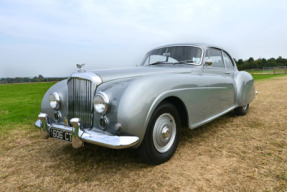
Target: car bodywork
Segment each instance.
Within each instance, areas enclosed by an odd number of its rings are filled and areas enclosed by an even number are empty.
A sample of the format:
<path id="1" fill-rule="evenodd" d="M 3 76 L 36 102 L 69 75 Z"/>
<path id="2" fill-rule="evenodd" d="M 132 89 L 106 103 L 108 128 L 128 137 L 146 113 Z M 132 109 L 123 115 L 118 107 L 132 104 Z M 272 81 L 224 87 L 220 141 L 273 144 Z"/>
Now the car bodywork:
<path id="1" fill-rule="evenodd" d="M 247 106 L 255 97 L 254 80 L 248 72 L 238 71 L 235 62 L 226 51 L 216 47 L 199 44 L 174 44 L 157 48 L 148 52 L 141 66 L 128 68 L 110 69 L 86 72 L 80 69 L 66 80 L 61 81 L 52 86 L 45 94 L 41 106 L 41 111 L 35 124 L 41 131 L 42 138 L 54 137 L 59 139 L 71 141 L 74 148 L 81 147 L 85 142 L 112 148 L 140 147 L 150 123 L 153 114 L 159 105 L 166 101 L 174 106 L 179 114 L 182 127 L 196 128 L 220 116 L 240 107 Z M 175 47 L 179 51 L 179 47 L 185 50 L 196 49 L 198 56 L 193 57 L 193 61 L 179 62 L 175 59 L 169 62 L 170 52 L 162 50 L 171 50 Z M 220 52 L 223 65 L 222 67 L 212 66 L 213 61 L 209 57 L 212 51 Z M 94 100 L 97 95 L 104 99 L 107 106 L 100 105 L 95 107 L 108 107 L 104 113 L 100 113 L 95 110 Z M 151 52 L 167 58 L 166 62 L 147 63 L 147 58 L 151 56 Z M 53 93 L 57 94 L 59 100 L 58 107 L 53 109 L 49 100 Z M 59 137 L 59 132 L 51 130 L 61 130 Z M 225 57 L 230 58 L 225 61 Z"/>

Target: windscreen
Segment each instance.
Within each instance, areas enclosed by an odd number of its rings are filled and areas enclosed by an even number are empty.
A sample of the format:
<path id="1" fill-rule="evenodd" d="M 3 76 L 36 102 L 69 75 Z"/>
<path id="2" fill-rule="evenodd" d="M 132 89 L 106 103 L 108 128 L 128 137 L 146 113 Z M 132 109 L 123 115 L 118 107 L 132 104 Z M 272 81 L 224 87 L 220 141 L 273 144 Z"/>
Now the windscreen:
<path id="1" fill-rule="evenodd" d="M 189 46 L 171 46 L 173 47 L 168 47 L 156 49 L 148 53 L 145 58 L 142 64 L 144 65 L 161 64 L 167 64 L 171 63 L 175 64 L 180 63 L 194 64 L 199 65 L 201 61 L 202 52 L 201 48 L 197 47 Z"/>

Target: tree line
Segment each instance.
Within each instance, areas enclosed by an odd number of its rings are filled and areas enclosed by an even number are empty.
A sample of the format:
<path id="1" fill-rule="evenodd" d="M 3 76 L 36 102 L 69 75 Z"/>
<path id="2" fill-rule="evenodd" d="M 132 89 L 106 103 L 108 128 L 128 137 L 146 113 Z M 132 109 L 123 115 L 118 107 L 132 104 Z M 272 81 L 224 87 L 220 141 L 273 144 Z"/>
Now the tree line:
<path id="1" fill-rule="evenodd" d="M 0 84 L 13 83 L 21 83 L 38 82 L 51 82 L 58 81 L 68 78 L 66 77 L 44 77 L 41 75 L 39 75 L 32 78 L 30 77 L 23 77 L 7 78 L 0 78 Z"/>
<path id="2" fill-rule="evenodd" d="M 273 58 L 268 59 L 262 58 L 260 58 L 256 60 L 255 61 L 253 57 L 248 58 L 250 59 L 244 60 L 243 59 L 235 60 L 235 61 L 239 70 L 257 69 L 261 69 L 264 67 L 272 67 L 283 66 L 287 66 L 287 59 L 283 58 L 280 55 L 277 59 Z"/>
<path id="3" fill-rule="evenodd" d="M 283 58 L 280 55 L 277 59 L 273 58 L 268 59 L 262 58 L 260 58 L 256 60 L 252 57 L 246 60 L 241 59 L 235 60 L 237 59 L 234 59 L 237 65 L 238 70 L 258 69 L 262 69 L 264 67 L 272 67 L 283 66 L 287 66 L 287 59 Z M 68 78 L 66 77 L 44 77 L 41 75 L 39 75 L 32 78 L 28 77 L 24 77 L 6 78 L 0 78 L 0 84 L 13 83 L 19 83 L 38 82 L 45 82 L 58 81 Z"/>

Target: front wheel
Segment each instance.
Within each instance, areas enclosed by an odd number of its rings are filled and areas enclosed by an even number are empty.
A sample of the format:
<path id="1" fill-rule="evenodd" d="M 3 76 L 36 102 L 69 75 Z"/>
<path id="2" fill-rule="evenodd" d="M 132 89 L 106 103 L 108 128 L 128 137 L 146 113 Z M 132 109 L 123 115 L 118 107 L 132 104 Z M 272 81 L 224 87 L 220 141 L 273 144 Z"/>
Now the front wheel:
<path id="1" fill-rule="evenodd" d="M 142 160 L 149 164 L 160 164 L 170 159 L 173 155 L 176 150 L 178 144 L 178 140 L 180 128 L 180 118 L 176 108 L 172 104 L 168 103 L 164 103 L 159 105 L 153 114 L 149 123 L 146 131 L 145 136 L 138 150 L 139 154 Z"/>
<path id="2" fill-rule="evenodd" d="M 247 104 L 247 105 L 239 107 L 238 107 L 234 110 L 235 114 L 239 116 L 243 116 L 247 114 L 249 108 L 249 104 Z"/>

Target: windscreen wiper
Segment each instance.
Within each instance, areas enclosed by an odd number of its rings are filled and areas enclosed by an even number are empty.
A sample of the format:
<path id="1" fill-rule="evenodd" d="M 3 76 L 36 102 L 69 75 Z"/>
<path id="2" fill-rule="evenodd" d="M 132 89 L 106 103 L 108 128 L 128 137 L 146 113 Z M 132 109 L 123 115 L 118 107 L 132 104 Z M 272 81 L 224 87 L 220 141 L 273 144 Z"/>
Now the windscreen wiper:
<path id="1" fill-rule="evenodd" d="M 165 64 L 174 64 L 174 63 L 162 61 L 159 61 L 149 64 L 150 65 Z"/>
<path id="2" fill-rule="evenodd" d="M 192 60 L 182 60 L 184 61 L 180 61 L 173 63 L 176 64 L 191 64 L 195 62 Z"/>

